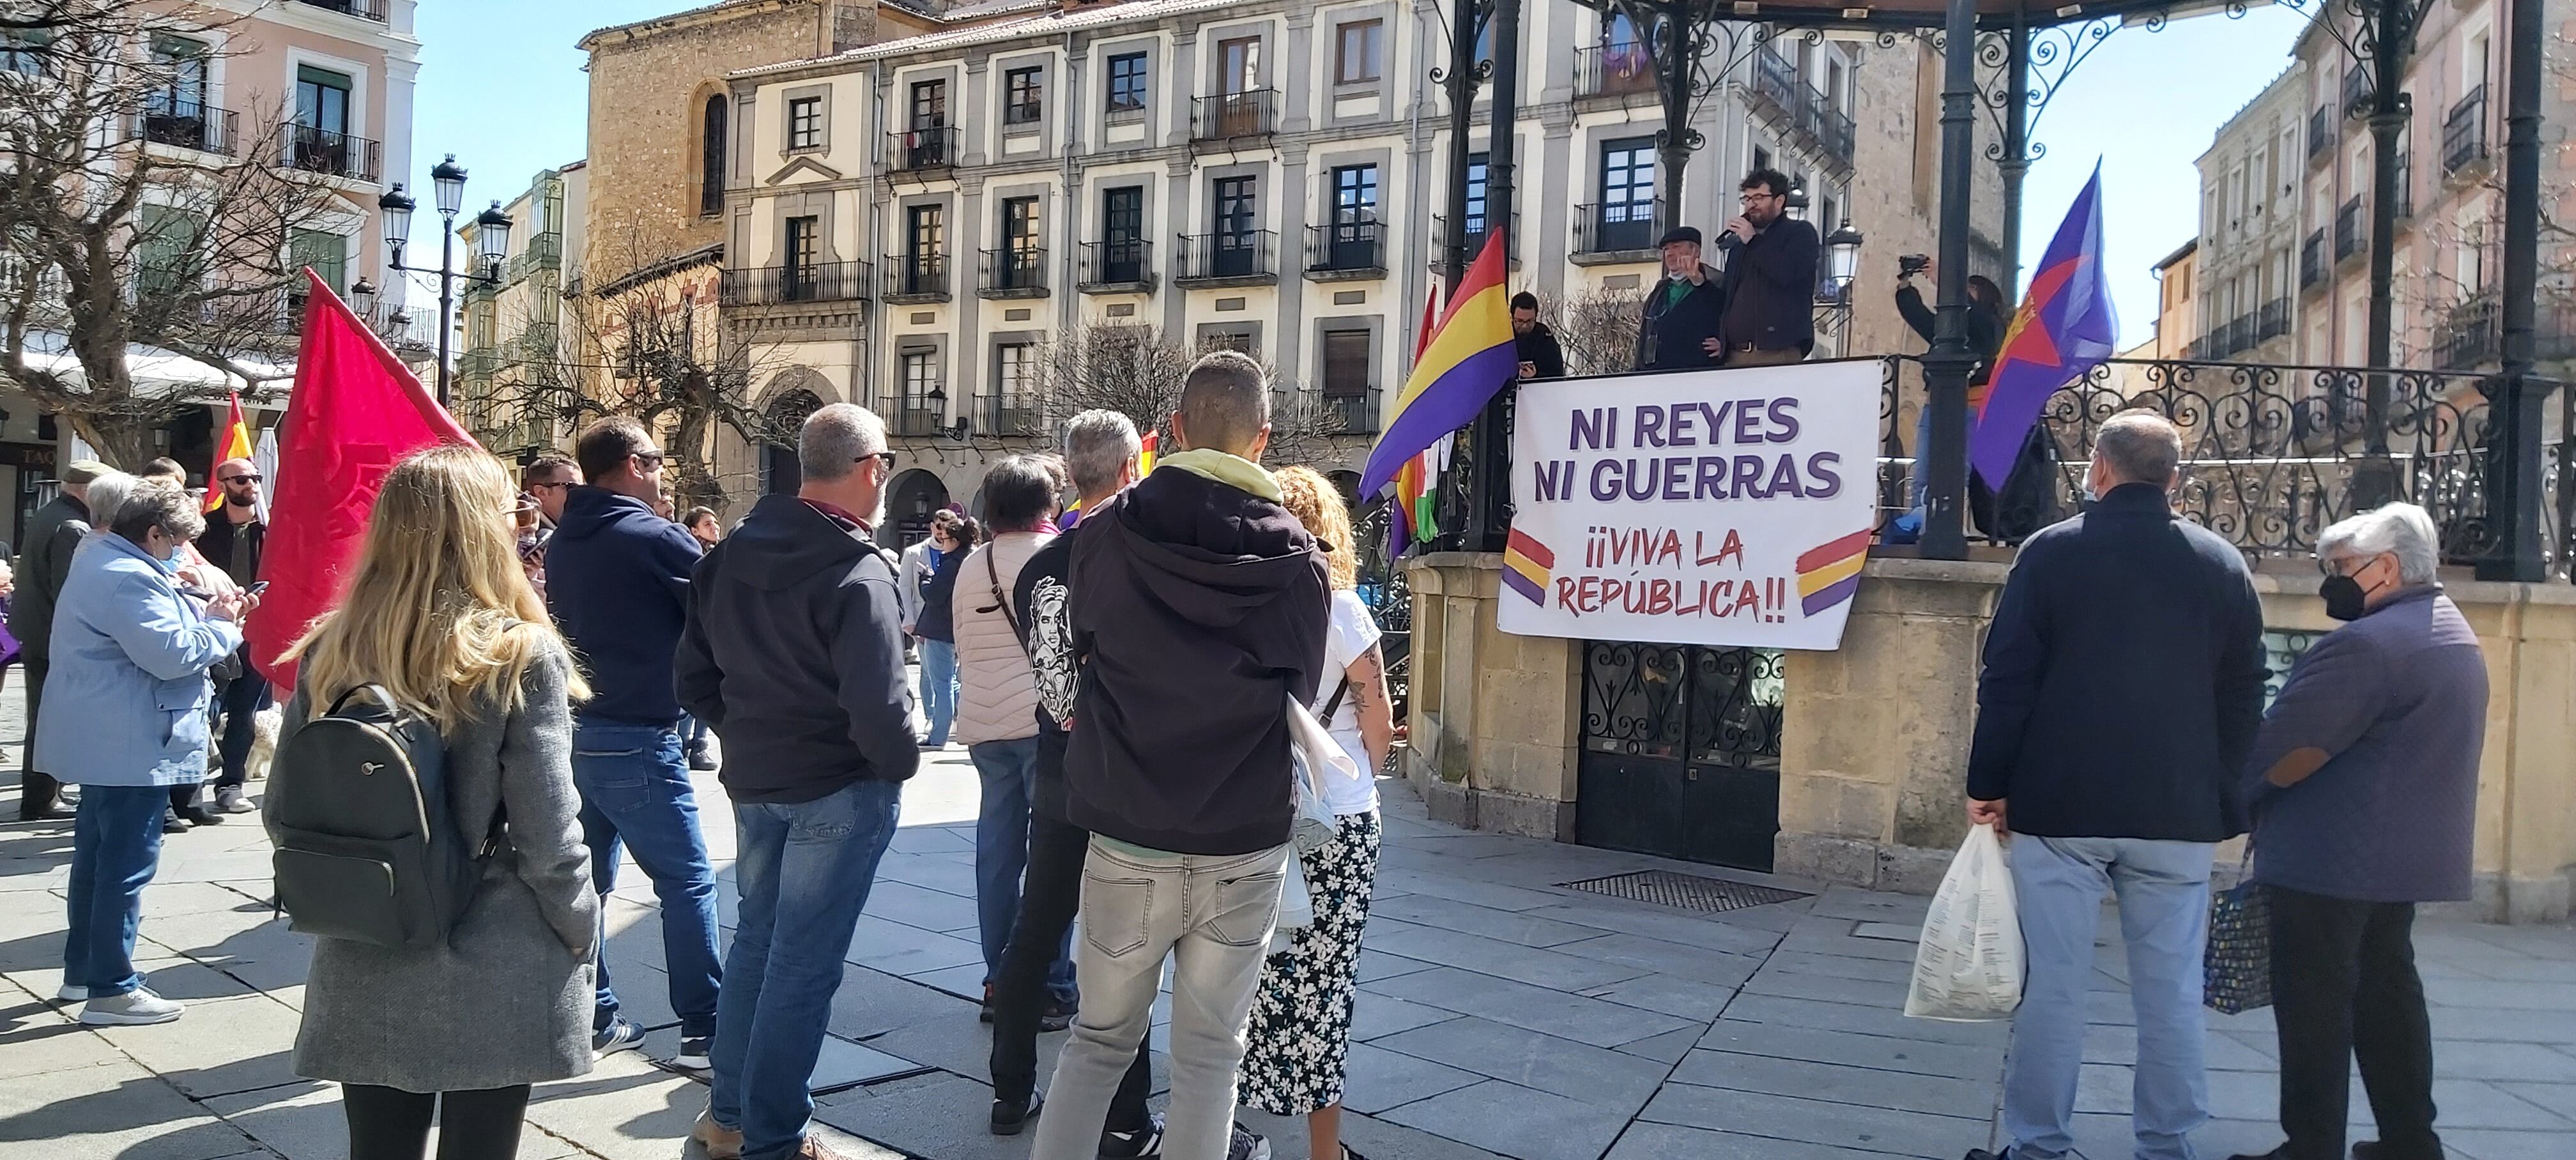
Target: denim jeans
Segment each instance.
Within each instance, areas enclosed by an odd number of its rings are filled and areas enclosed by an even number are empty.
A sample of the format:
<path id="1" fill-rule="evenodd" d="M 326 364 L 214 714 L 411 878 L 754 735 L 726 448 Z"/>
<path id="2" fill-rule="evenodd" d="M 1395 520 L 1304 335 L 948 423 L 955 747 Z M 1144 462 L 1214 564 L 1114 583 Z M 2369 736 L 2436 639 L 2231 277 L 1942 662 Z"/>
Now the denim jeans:
<path id="1" fill-rule="evenodd" d="M 923 744 L 935 748 L 946 745 L 957 704 L 959 683 L 955 642 L 924 639 L 919 640 L 921 700 L 928 727 Z"/>
<path id="2" fill-rule="evenodd" d="M 970 747 L 970 756 L 982 779 L 976 839 L 976 871 L 979 924 L 987 987 L 995 982 L 1019 912 L 1024 875 L 1029 865 L 1031 801 L 1038 741 L 1036 737 L 1003 741 L 978 742 Z M 1058 1002 L 1071 1006 L 1077 997 L 1068 928 L 1059 935 L 1056 952 L 1046 974 L 1047 993 Z"/>
<path id="3" fill-rule="evenodd" d="M 614 890 L 622 843 L 652 881 L 657 896 L 672 1010 L 680 1018 L 682 1038 L 701 1038 L 715 1031 L 719 979 L 715 880 L 678 734 L 668 726 L 576 722 L 572 771 L 583 802 L 580 816 L 597 891 L 604 896 Z M 595 1026 L 607 1027 L 619 1010 L 603 943 L 597 962 Z"/>
<path id="4" fill-rule="evenodd" d="M 1126 853 L 1093 838 L 1083 878 L 1078 966 L 1086 1000 L 1057 1063 L 1048 1110 L 1039 1122 L 1031 1160 L 1091 1160 L 1097 1151 L 1108 1105 L 1148 1029 L 1166 956 L 1173 960 L 1170 1090 L 1163 1155 L 1171 1160 L 1219 1160 L 1227 1154 L 1247 1025 L 1292 848 L 1286 845 L 1248 855 L 1140 857 Z"/>
<path id="5" fill-rule="evenodd" d="M 2075 1147 L 2071 1136 L 2103 893 L 2115 892 L 2126 953 L 2138 1039 L 2132 1115 L 2137 1160 L 2193 1160 L 2189 1134 L 2208 1121 L 2204 1066 L 2203 961 L 2209 906 L 2211 844 L 2138 839 L 2013 837 L 2007 845 L 2026 950 L 2025 996 L 2013 1020 L 2003 1102 L 2003 1123 L 2013 1160 L 2057 1160 Z"/>
<path id="6" fill-rule="evenodd" d="M 717 1124 L 744 1132 L 744 1160 L 778 1160 L 795 1152 L 804 1136 L 813 1107 L 808 1088 L 859 915 L 899 819 L 900 783 L 868 779 L 807 803 L 735 803 L 739 916 L 719 1005 L 709 1115 Z"/>
<path id="7" fill-rule="evenodd" d="M 85 785 L 74 823 L 74 850 L 67 892 L 68 931 L 64 957 L 64 984 L 89 987 L 89 998 L 107 998 L 131 992 L 144 983 L 132 964 L 142 893 L 155 874 L 163 836 L 161 816 L 168 803 L 168 787 Z"/>

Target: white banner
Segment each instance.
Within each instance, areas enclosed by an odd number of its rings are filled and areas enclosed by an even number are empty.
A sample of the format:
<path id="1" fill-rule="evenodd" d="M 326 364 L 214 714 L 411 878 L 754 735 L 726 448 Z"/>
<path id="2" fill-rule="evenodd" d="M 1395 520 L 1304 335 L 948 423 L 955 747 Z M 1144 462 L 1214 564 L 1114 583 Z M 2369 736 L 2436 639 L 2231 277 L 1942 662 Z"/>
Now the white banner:
<path id="1" fill-rule="evenodd" d="M 1511 485 L 1516 514 L 1505 554 L 1499 625 L 1515 635 L 1820 650 L 1837 649 L 1875 525 L 1881 363 L 1870 360 L 1529 383 L 1517 396 Z"/>

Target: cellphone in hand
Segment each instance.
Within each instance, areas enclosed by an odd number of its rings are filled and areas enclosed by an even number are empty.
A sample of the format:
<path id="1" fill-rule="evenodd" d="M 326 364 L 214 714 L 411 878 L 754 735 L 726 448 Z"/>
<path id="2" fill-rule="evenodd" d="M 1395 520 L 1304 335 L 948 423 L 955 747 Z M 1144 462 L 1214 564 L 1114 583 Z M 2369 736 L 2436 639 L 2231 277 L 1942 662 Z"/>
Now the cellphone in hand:
<path id="1" fill-rule="evenodd" d="M 263 593 L 270 585 L 270 581 L 264 579 L 255 582 L 247 587 L 246 593 L 251 596 L 257 596 Z"/>

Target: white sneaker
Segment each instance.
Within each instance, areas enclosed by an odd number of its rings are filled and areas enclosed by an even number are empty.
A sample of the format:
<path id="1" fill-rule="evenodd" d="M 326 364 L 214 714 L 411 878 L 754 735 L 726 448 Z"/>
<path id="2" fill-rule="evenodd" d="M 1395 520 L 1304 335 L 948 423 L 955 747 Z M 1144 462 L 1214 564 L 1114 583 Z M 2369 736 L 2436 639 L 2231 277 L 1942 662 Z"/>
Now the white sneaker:
<path id="1" fill-rule="evenodd" d="M 58 988 L 55 1001 L 66 1004 L 86 1002 L 88 996 L 88 988 L 84 985 L 67 984 Z"/>
<path id="2" fill-rule="evenodd" d="M 118 996 L 88 999 L 79 1020 L 84 1025 L 147 1025 L 176 1021 L 186 1010 L 181 1004 L 162 998 L 148 988 L 139 988 Z"/>

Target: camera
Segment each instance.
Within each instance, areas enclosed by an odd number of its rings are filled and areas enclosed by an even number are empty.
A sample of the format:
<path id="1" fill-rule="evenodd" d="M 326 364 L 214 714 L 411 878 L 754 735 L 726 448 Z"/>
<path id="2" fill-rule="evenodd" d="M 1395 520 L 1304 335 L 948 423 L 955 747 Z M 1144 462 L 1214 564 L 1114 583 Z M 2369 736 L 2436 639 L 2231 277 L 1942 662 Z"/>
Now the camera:
<path id="1" fill-rule="evenodd" d="M 1898 272 L 1900 277 L 1909 277 L 1923 271 L 1930 263 L 1931 259 L 1929 254 L 1909 254 L 1899 256 L 1899 268 Z"/>

